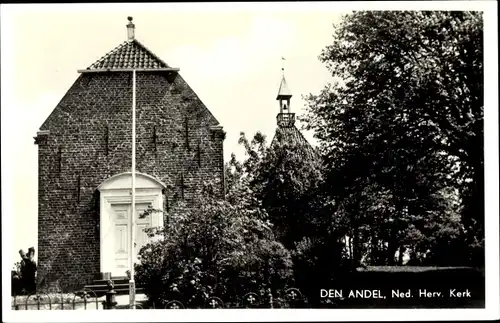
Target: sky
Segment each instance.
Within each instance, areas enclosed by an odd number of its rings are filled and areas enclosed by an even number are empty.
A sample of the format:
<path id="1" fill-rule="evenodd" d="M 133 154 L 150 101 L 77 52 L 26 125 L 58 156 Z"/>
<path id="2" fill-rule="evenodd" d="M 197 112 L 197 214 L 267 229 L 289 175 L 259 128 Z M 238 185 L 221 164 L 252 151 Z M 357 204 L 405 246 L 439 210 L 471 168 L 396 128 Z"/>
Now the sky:
<path id="1" fill-rule="evenodd" d="M 180 68 L 180 73 L 220 123 L 227 134 L 224 144 L 224 159 L 228 160 L 234 151 L 240 159 L 245 156 L 237 141 L 241 131 L 251 136 L 258 131 L 264 132 L 270 143 L 276 127 L 276 118 L 279 108 L 276 98 L 284 65 L 287 82 L 293 95 L 290 108 L 298 115 L 305 113 L 302 95 L 319 92 L 330 79 L 330 73 L 318 58 L 323 48 L 331 42 L 334 24 L 343 12 L 330 5 L 329 10 L 299 10 L 286 5 L 213 7 L 200 5 L 161 5 L 133 8 L 123 5 L 38 5 L 2 7 L 2 68 L 2 104 L 2 156 L 9 156 L 7 160 L 2 159 L 2 163 L 7 165 L 5 187 L 15 192 L 11 201 L 13 233 L 12 255 L 17 262 L 19 249 L 37 245 L 37 148 L 32 138 L 78 76 L 77 70 L 85 68 L 127 39 L 127 16 L 133 16 L 136 38 L 170 66 Z M 307 139 L 314 145 L 313 133 L 304 132 Z"/>

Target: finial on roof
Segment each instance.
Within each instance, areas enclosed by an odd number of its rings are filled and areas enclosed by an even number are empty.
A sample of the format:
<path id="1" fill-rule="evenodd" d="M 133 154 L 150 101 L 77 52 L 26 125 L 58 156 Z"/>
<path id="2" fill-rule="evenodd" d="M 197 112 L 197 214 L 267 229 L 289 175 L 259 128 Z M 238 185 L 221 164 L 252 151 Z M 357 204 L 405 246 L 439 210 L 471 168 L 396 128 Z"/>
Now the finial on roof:
<path id="1" fill-rule="evenodd" d="M 283 57 L 281 57 L 282 63 L 282 69 L 281 67 L 282 73 L 282 77 L 278 93 L 277 100 L 284 99 L 288 98 L 288 99 L 292 96 L 285 79 L 284 72 L 284 64 L 285 58 Z"/>
<path id="2" fill-rule="evenodd" d="M 128 18 L 127 18 L 129 22 L 127 25 L 127 30 L 128 40 L 133 40 L 135 37 L 135 26 L 132 22 L 133 18 L 134 17 L 128 16 Z"/>

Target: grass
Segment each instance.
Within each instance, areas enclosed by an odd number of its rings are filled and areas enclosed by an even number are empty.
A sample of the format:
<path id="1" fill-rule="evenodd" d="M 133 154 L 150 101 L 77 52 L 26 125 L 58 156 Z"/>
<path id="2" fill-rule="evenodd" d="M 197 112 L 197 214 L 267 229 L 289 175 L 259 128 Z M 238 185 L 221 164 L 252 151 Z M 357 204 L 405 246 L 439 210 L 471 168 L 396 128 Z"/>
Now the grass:
<path id="1" fill-rule="evenodd" d="M 439 271 L 462 270 L 477 270 L 479 269 L 468 267 L 448 267 L 426 266 L 368 266 L 366 267 L 362 267 L 358 268 L 358 271 L 363 272 L 418 272 Z"/>

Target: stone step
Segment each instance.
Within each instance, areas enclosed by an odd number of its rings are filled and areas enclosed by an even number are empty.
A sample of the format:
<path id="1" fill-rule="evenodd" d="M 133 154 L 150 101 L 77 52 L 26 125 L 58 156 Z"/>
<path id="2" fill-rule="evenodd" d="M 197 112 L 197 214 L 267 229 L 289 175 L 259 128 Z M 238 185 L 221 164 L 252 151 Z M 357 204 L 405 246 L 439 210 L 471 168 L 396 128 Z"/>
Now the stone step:
<path id="1" fill-rule="evenodd" d="M 85 288 L 104 289 L 108 290 L 107 289 L 107 284 L 91 284 L 89 285 L 85 285 Z M 116 284 L 115 282 L 114 287 L 114 289 L 123 288 L 128 288 L 129 286 L 129 284 Z"/>
<path id="2" fill-rule="evenodd" d="M 129 281 L 129 278 L 126 276 L 117 276 L 110 279 L 113 281 Z M 109 280 L 105 279 L 94 279 L 93 282 L 101 282 L 105 283 Z"/>
<path id="3" fill-rule="evenodd" d="M 88 284 L 90 285 L 85 285 L 84 288 L 93 289 L 103 289 L 107 290 L 108 288 L 107 284 Z M 125 284 L 114 284 L 114 288 L 115 290 L 118 289 L 129 288 L 129 284 L 127 283 Z M 142 286 L 138 285 L 136 285 L 136 288 L 142 288 Z"/>
<path id="4" fill-rule="evenodd" d="M 98 297 L 104 296 L 108 290 L 107 287 L 103 288 L 101 287 L 89 286 L 84 287 L 86 288 L 93 291 L 97 296 Z M 129 294 L 129 290 L 128 285 L 126 287 L 122 287 L 116 288 L 116 286 L 114 290 L 116 293 L 116 295 L 122 295 Z M 142 293 L 144 292 L 143 288 L 139 287 L 136 287 L 136 294 L 138 293 Z"/>
<path id="5" fill-rule="evenodd" d="M 107 285 L 108 280 L 95 280 L 88 284 L 89 285 Z M 127 278 L 126 280 L 124 279 L 117 280 L 113 279 L 113 283 L 116 287 L 117 284 L 129 284 L 129 280 Z"/>
<path id="6" fill-rule="evenodd" d="M 118 294 L 127 294 L 129 293 L 129 289 L 127 288 L 119 288 L 113 290 Z M 109 290 L 105 289 L 93 289 L 94 292 L 99 295 L 99 294 L 103 295 Z M 144 291 L 143 288 L 136 288 L 136 295 L 137 293 L 141 293 Z"/>

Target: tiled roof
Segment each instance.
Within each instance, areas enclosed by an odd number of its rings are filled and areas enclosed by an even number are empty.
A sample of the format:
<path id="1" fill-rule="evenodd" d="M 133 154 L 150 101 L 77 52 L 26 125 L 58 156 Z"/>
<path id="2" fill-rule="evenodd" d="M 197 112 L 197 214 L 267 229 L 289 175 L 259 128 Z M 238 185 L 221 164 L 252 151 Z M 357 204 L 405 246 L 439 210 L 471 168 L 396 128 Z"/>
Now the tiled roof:
<path id="1" fill-rule="evenodd" d="M 124 42 L 98 60 L 87 68 L 87 70 L 114 69 L 128 69 L 132 68 L 143 69 L 150 69 L 169 68 L 169 66 L 138 41 L 135 39 Z"/>
<path id="2" fill-rule="evenodd" d="M 287 143 L 293 145 L 300 145 L 304 147 L 308 158 L 317 158 L 318 154 L 314 148 L 310 144 L 307 140 L 295 125 L 293 125 L 289 127 L 277 127 L 275 134 L 271 143 L 271 147 L 272 146 L 278 143 Z"/>

